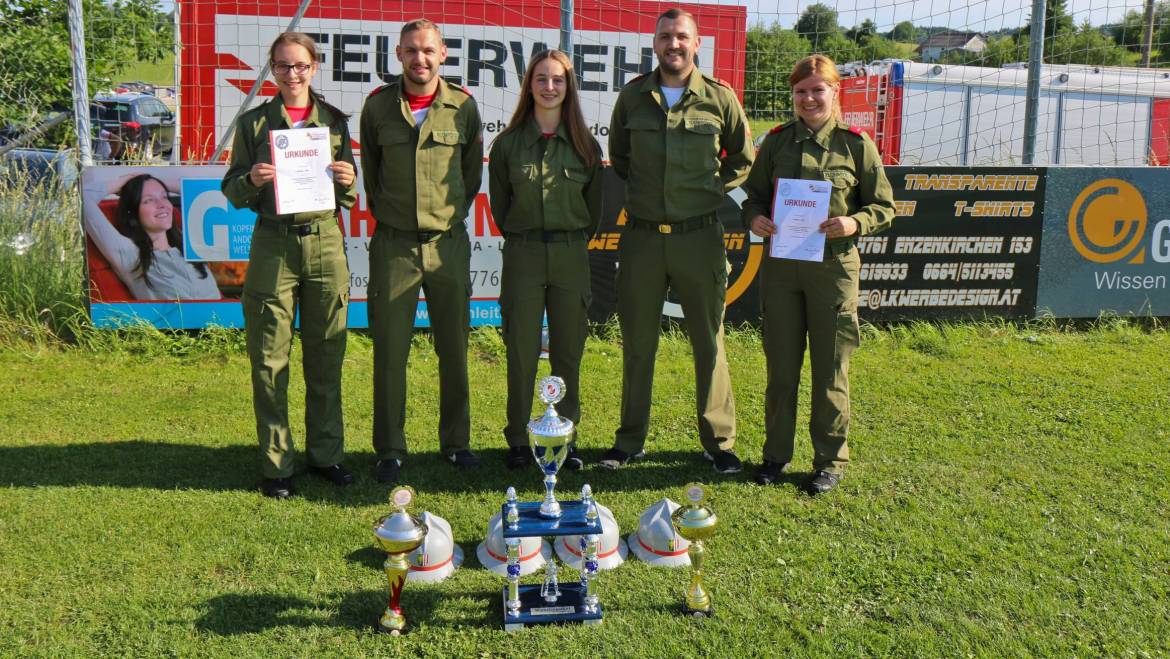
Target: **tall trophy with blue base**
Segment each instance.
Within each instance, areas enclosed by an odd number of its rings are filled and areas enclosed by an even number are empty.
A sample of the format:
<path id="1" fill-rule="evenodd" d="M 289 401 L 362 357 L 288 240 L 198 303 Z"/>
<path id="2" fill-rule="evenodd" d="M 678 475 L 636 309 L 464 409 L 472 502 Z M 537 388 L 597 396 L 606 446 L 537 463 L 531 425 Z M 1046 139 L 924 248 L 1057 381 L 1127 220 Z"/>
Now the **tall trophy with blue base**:
<path id="1" fill-rule="evenodd" d="M 599 568 L 597 555 L 603 526 L 589 485 L 583 485 L 580 500 L 557 501 L 554 492 L 557 473 L 566 459 L 575 431 L 573 422 L 558 415 L 553 405 L 563 398 L 565 386 L 562 378 L 545 377 L 540 383 L 540 398 L 547 406 L 543 415 L 531 421 L 528 426 L 529 443 L 537 464 L 544 474 L 545 496 L 542 502 L 518 502 L 514 488 L 509 487 L 502 507 L 503 533 L 508 558 L 507 583 L 503 591 L 504 627 L 506 631 L 515 631 L 529 626 L 550 623 L 601 624 L 602 612 L 595 583 Z M 520 545 L 523 537 L 580 536 L 581 553 L 583 558 L 579 583 L 560 583 L 555 559 L 548 560 L 542 584 L 520 585 Z"/>

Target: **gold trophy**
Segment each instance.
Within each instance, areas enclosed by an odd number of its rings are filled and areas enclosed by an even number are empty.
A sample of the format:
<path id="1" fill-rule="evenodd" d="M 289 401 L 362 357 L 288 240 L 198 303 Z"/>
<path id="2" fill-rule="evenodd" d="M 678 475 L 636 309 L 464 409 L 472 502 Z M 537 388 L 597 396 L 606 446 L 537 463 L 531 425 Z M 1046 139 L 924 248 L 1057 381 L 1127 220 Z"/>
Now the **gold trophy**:
<path id="1" fill-rule="evenodd" d="M 685 593 L 684 612 L 697 617 L 704 617 L 712 615 L 713 611 L 710 597 L 702 584 L 702 568 L 705 552 L 704 541 L 713 536 L 718 523 L 717 515 L 704 504 L 707 494 L 703 486 L 692 482 L 685 489 L 684 499 L 690 504 L 679 508 L 672 514 L 672 523 L 679 534 L 691 543 L 688 550 L 693 570 L 693 576 L 690 584 Z"/>
<path id="2" fill-rule="evenodd" d="M 378 520 L 373 529 L 376 545 L 388 555 L 383 567 L 389 582 L 389 602 L 377 625 L 378 630 L 395 636 L 401 634 L 407 624 L 400 606 L 400 596 L 409 568 L 406 556 L 421 545 L 429 528 L 418 518 L 406 512 L 406 507 L 414 500 L 415 492 L 411 487 L 398 487 L 390 494 L 390 503 L 399 510 Z"/>

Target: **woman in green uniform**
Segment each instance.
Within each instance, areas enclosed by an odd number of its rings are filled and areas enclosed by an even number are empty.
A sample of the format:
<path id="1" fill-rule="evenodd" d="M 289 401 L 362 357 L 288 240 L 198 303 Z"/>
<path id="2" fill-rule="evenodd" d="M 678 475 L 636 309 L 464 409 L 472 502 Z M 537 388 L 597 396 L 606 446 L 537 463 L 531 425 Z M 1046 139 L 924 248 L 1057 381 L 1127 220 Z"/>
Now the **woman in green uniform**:
<path id="1" fill-rule="evenodd" d="M 493 218 L 505 237 L 500 300 L 507 357 L 507 424 L 503 432 L 509 447 L 507 465 L 515 469 L 532 461 L 526 430 L 531 414 L 543 319 L 547 309 L 551 372 L 566 382 L 565 398 L 556 406 L 559 414 L 579 423 L 579 371 L 587 330 L 587 309 L 591 299 L 588 241 L 599 224 L 602 192 L 601 149 L 584 122 L 570 58 L 556 49 L 536 54 L 526 71 L 522 86 L 523 92 L 512 119 L 493 144 L 489 158 L 490 201 Z M 582 462 L 572 447 L 564 465 L 567 469 L 580 469 Z"/>
<path id="2" fill-rule="evenodd" d="M 812 383 L 809 428 L 814 451 L 814 473 L 808 488 L 816 495 L 835 488 L 849 459 L 847 436 L 850 415 L 848 371 L 849 356 L 859 342 L 857 309 L 860 263 L 856 238 L 886 229 L 894 218 L 893 194 L 874 143 L 860 129 L 840 124 L 839 75 L 831 58 L 816 54 L 798 61 L 789 77 L 797 120 L 773 129 L 765 138 L 743 189 L 747 194 L 742 216 L 753 234 L 768 239 L 779 230 L 771 218 L 777 178 L 823 180 L 832 183 L 827 219 L 819 225 L 827 240 L 822 262 L 766 258 L 762 268 L 760 293 L 763 321 L 763 342 L 768 372 L 765 418 L 766 434 L 762 464 L 754 476 L 760 485 L 779 481 L 793 456 L 798 388 L 807 338 L 810 355 Z"/>
<path id="3" fill-rule="evenodd" d="M 242 115 L 237 123 L 229 169 L 221 184 L 225 196 L 237 207 L 249 207 L 257 213 L 243 295 L 247 347 L 252 367 L 252 388 L 263 475 L 261 491 L 272 498 L 292 496 L 293 444 L 288 422 L 287 395 L 293 323 L 299 311 L 306 388 L 305 427 L 309 470 L 338 486 L 348 485 L 354 478 L 343 465 L 343 428 L 341 398 L 341 368 L 345 351 L 349 279 L 344 239 L 338 220 L 339 207 L 351 208 L 356 199 L 356 176 L 346 116 L 309 86 L 318 68 L 318 50 L 309 35 L 290 32 L 279 35 L 269 50 L 270 66 L 280 94 Z M 270 130 L 328 126 L 333 163 L 330 167 L 337 209 L 280 215 L 276 211 Z"/>

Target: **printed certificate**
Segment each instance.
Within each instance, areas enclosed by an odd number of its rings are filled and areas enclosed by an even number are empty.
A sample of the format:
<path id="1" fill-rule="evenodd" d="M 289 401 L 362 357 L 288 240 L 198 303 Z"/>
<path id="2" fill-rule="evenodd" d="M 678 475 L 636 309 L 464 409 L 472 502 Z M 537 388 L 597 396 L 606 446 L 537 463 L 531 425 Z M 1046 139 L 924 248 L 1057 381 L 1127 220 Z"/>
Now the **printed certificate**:
<path id="1" fill-rule="evenodd" d="M 826 181 L 795 179 L 776 179 L 772 218 L 779 231 L 771 236 L 769 252 L 770 257 L 822 262 L 826 236 L 818 227 L 828 218 L 830 194 L 833 185 Z"/>
<path id="2" fill-rule="evenodd" d="M 326 126 L 271 131 L 270 140 L 273 163 L 276 169 L 274 184 L 277 214 L 285 214 L 336 209 L 332 171 L 328 168 L 332 162 L 329 130 Z"/>

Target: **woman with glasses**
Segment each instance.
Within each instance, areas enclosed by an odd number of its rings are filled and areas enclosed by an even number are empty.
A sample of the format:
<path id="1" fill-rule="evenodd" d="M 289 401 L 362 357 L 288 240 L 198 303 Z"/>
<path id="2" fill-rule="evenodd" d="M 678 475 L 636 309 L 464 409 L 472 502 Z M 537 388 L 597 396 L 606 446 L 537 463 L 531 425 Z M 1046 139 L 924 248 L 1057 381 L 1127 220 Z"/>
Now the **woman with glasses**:
<path id="1" fill-rule="evenodd" d="M 353 476 L 343 465 L 343 426 L 341 396 L 341 369 L 345 351 L 350 279 L 342 231 L 339 225 L 339 207 L 352 207 L 356 200 L 356 176 L 346 116 L 309 86 L 318 68 L 318 47 L 308 35 L 291 32 L 279 35 L 269 49 L 270 67 L 280 94 L 242 115 L 236 125 L 230 167 L 221 184 L 224 195 L 237 207 L 249 207 L 257 213 L 243 295 L 247 347 L 252 367 L 252 389 L 263 476 L 261 492 L 279 500 L 293 495 L 293 444 L 288 422 L 287 395 L 293 324 L 299 313 L 305 383 L 305 443 L 309 471 L 340 487 L 353 482 Z M 338 207 L 330 210 L 281 215 L 276 212 L 270 130 L 328 126 L 333 164 L 329 165 Z"/>

